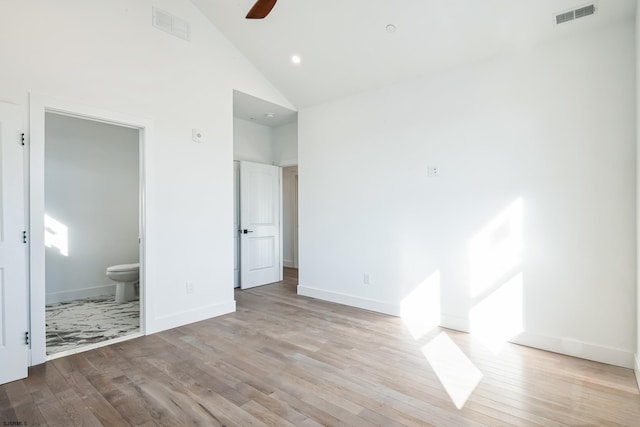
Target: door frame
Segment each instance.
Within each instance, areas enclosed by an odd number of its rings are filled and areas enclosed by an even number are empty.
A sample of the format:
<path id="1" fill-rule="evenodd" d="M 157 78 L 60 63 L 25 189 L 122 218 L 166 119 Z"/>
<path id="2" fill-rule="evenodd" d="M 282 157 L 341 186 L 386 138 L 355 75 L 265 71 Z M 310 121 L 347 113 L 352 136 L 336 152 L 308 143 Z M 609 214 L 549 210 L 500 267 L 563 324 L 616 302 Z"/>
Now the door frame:
<path id="1" fill-rule="evenodd" d="M 29 312 L 31 342 L 29 356 L 29 366 L 46 362 L 46 321 L 45 308 L 46 302 L 45 273 L 44 214 L 45 118 L 45 113 L 53 113 L 125 127 L 137 129 L 139 133 L 139 202 L 140 264 L 140 332 L 144 335 L 152 301 L 146 290 L 145 282 L 146 260 L 146 187 L 147 141 L 151 141 L 152 123 L 150 118 L 142 117 L 34 94 L 29 95 L 29 129 L 30 137 L 28 198 L 29 202 L 28 212 L 29 224 L 29 255 L 28 259 L 30 308 Z"/>
<path id="2" fill-rule="evenodd" d="M 234 208 L 233 206 L 234 214 L 233 234 L 234 242 L 234 289 L 240 288 L 240 262 L 241 258 L 240 239 L 240 160 L 233 160 L 233 186 Z"/>
<path id="3" fill-rule="evenodd" d="M 298 196 L 297 192 L 298 172 L 298 165 L 297 165 L 287 166 L 282 168 L 282 174 L 283 178 L 282 187 L 282 198 L 283 212 L 282 233 L 284 238 L 285 233 L 284 229 L 289 227 L 289 238 L 287 244 L 290 245 L 292 251 L 291 258 L 289 261 L 291 265 L 282 264 L 286 267 L 298 269 Z M 287 216 L 288 221 L 285 221 L 285 206 L 288 206 Z M 287 187 L 285 187 L 285 181 L 289 181 Z M 290 168 L 295 168 L 295 170 L 290 170 Z M 284 253 L 284 245 L 283 247 L 283 255 Z M 288 203 L 285 203 L 285 198 Z"/>

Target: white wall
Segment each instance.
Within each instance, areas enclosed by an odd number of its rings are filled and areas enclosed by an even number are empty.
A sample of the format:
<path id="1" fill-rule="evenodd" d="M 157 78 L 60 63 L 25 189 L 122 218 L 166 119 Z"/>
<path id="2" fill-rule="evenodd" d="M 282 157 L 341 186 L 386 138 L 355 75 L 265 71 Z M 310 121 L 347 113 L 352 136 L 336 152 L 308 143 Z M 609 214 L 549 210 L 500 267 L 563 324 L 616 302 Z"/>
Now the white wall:
<path id="1" fill-rule="evenodd" d="M 146 146 L 146 288 L 149 305 L 146 332 L 153 332 L 235 310 L 233 281 L 232 198 L 233 121 L 232 93 L 235 89 L 289 108 L 294 108 L 210 23 L 188 0 L 99 0 L 88 2 L 77 0 L 45 1 L 5 0 L 0 18 L 0 53 L 3 65 L 0 69 L 0 99 L 21 105 L 26 123 L 28 108 L 28 94 L 32 93 L 148 119 L 153 123 Z M 187 21 L 191 27 L 191 42 L 181 40 L 151 26 L 152 4 Z M 204 143 L 191 142 L 191 128 L 198 128 L 204 133 Z M 194 283 L 194 294 L 186 294 L 185 282 Z"/>
<path id="2" fill-rule="evenodd" d="M 273 164 L 273 129 L 267 126 L 236 118 L 233 118 L 233 138 L 234 142 L 233 149 L 234 160 L 239 160 L 267 164 Z"/>
<path id="3" fill-rule="evenodd" d="M 636 172 L 637 176 L 636 189 L 636 214 L 638 220 L 636 226 L 636 266 L 638 275 L 637 282 L 636 298 L 637 302 L 636 307 L 636 320 L 637 328 L 635 362 L 635 374 L 639 389 L 640 387 L 640 269 L 637 268 L 640 264 L 640 211 L 638 203 L 640 200 L 640 168 L 637 166 L 640 165 L 640 0 L 637 0 L 636 5 L 635 35 L 636 57 L 636 138 L 637 142 L 636 147 Z"/>
<path id="4" fill-rule="evenodd" d="M 238 118 L 234 118 L 234 160 L 239 160 L 250 161 L 258 163 L 279 165 L 280 166 L 291 166 L 297 164 L 297 138 L 298 128 L 297 121 L 276 127 L 271 127 Z"/>
<path id="5" fill-rule="evenodd" d="M 48 113 L 46 117 L 45 186 L 45 213 L 66 226 L 67 245 L 62 244 L 46 248 L 46 299 L 48 303 L 115 293 L 115 287 L 105 274 L 106 268 L 112 265 L 139 262 L 139 237 L 139 137 L 138 130 Z"/>
<path id="6" fill-rule="evenodd" d="M 401 301 L 420 285 L 439 282 L 441 325 L 468 331 L 483 323 L 470 318 L 507 289 L 514 298 L 491 312 L 515 317 L 494 319 L 499 326 L 521 318 L 525 332 L 515 340 L 533 346 L 630 367 L 635 346 L 635 89 L 634 30 L 632 20 L 607 30 L 525 50 L 515 55 L 450 71 L 438 77 L 403 83 L 299 111 L 299 197 L 300 293 L 394 314 L 401 313 Z M 489 228 L 478 251 L 470 247 L 473 238 Z M 510 222 L 491 223 L 511 206 Z M 427 177 L 427 166 L 439 166 L 441 177 Z M 519 230 L 523 240 L 520 262 L 518 247 Z M 370 285 L 364 285 L 364 273 L 370 273 Z M 434 299 L 421 301 L 426 311 Z M 473 288 L 480 280 L 489 286 Z"/>
<path id="7" fill-rule="evenodd" d="M 298 122 L 297 121 L 277 127 L 273 129 L 273 154 L 274 164 L 284 166 L 288 166 L 297 165 L 298 157 Z"/>

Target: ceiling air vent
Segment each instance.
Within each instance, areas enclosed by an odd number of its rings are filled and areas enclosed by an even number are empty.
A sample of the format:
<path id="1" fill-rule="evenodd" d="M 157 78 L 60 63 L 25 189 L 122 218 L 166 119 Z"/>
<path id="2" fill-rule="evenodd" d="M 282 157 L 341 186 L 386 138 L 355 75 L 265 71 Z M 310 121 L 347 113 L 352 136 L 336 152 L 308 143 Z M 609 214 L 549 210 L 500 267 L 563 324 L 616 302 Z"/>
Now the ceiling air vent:
<path id="1" fill-rule="evenodd" d="M 153 18 L 152 22 L 154 27 L 169 33 L 175 36 L 188 41 L 190 40 L 190 28 L 187 22 L 160 9 L 153 7 Z"/>
<path id="2" fill-rule="evenodd" d="M 572 10 L 560 13 L 555 15 L 555 22 L 557 25 L 568 22 L 574 20 L 586 17 L 587 16 L 592 15 L 596 12 L 595 4 L 589 4 Z"/>

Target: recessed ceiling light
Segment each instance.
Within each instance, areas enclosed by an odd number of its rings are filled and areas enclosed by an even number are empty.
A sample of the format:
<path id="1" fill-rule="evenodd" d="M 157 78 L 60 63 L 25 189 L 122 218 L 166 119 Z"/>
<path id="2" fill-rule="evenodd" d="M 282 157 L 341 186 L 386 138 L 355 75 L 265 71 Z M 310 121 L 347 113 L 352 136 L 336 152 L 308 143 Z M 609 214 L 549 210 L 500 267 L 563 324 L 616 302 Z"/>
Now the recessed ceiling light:
<path id="1" fill-rule="evenodd" d="M 385 28 L 386 32 L 389 33 L 394 33 L 396 30 L 396 26 L 392 24 L 388 24 Z"/>
<path id="2" fill-rule="evenodd" d="M 270 119 L 275 118 L 275 113 L 268 112 L 270 113 L 264 113 L 265 117 L 266 117 Z"/>
<path id="3" fill-rule="evenodd" d="M 291 60 L 293 64 L 299 65 L 301 62 L 301 57 L 298 55 L 292 55 Z"/>

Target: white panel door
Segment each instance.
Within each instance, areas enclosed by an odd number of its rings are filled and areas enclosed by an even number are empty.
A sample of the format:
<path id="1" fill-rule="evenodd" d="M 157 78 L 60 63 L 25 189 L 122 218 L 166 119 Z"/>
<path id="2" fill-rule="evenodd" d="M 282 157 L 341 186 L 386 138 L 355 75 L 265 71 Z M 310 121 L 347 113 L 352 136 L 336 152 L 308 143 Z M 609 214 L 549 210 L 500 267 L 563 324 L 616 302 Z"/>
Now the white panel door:
<path id="1" fill-rule="evenodd" d="M 240 165 L 240 233 L 241 268 L 240 282 L 241 288 L 245 289 L 282 280 L 281 231 L 281 168 L 274 166 L 242 161 Z"/>
<path id="2" fill-rule="evenodd" d="M 25 226 L 24 163 L 25 149 L 21 144 L 21 123 L 18 107 L 0 103 L 0 384 L 27 377 L 28 357 L 28 346 L 26 342 L 27 320 L 26 245 L 23 240 L 23 233 Z"/>

